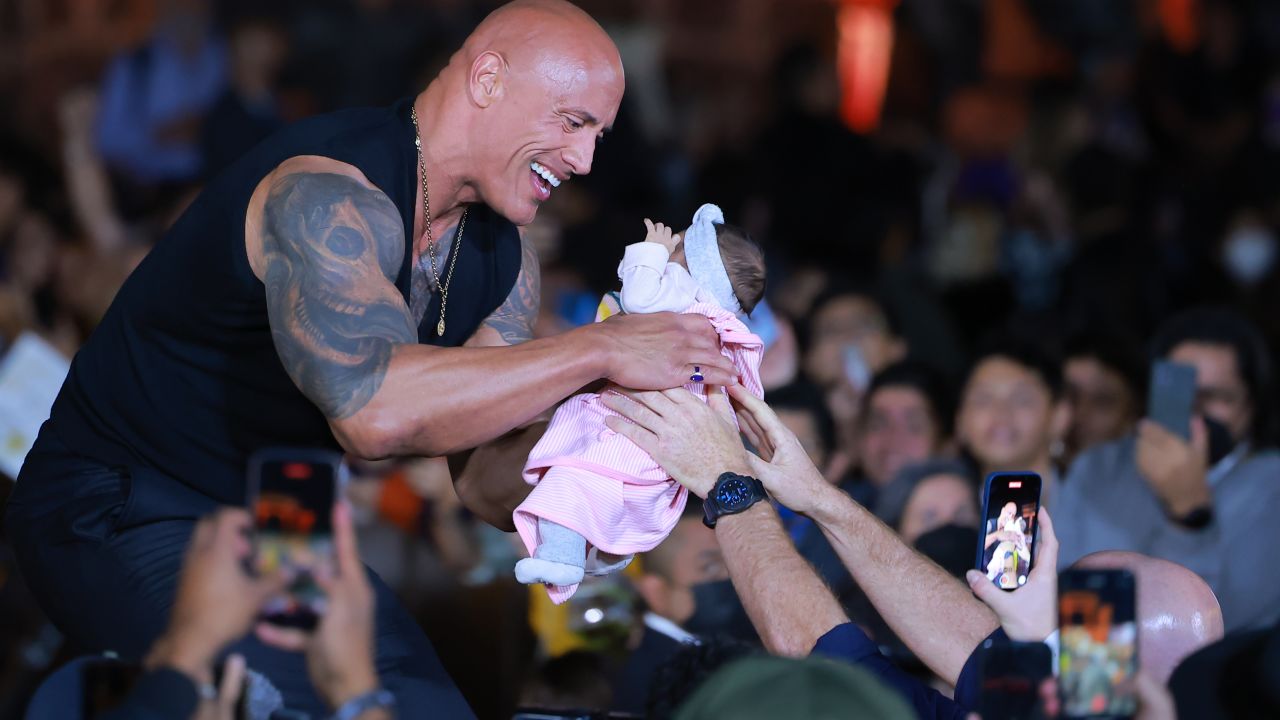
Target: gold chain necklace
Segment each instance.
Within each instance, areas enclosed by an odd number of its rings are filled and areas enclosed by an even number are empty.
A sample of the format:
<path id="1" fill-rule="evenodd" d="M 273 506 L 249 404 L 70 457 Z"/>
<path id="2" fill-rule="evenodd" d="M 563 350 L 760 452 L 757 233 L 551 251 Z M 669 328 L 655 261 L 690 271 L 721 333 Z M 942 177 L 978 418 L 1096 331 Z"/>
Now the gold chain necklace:
<path id="1" fill-rule="evenodd" d="M 437 269 L 436 258 L 436 244 L 433 236 L 427 182 L 421 136 L 416 109 L 411 106 L 411 118 L 415 131 L 415 143 L 420 174 L 424 216 L 428 245 L 427 251 L 429 258 L 432 277 L 436 287 L 440 289 L 442 300 L 439 320 L 436 327 L 437 335 L 443 337 L 445 330 L 445 318 L 449 286 L 456 265 L 469 208 L 464 209 L 455 235 L 451 261 L 443 284 L 441 284 Z"/>

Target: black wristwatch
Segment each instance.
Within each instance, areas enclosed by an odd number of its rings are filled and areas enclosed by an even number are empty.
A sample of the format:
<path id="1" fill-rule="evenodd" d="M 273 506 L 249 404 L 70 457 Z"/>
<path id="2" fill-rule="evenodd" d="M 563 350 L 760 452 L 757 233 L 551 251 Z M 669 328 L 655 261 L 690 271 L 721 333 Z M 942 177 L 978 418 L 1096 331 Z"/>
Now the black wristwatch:
<path id="1" fill-rule="evenodd" d="M 767 498 L 764 486 L 758 479 L 726 471 L 720 475 L 704 500 L 704 524 L 710 528 L 714 528 L 718 519 L 722 516 L 740 513 L 746 510 L 758 502 Z"/>

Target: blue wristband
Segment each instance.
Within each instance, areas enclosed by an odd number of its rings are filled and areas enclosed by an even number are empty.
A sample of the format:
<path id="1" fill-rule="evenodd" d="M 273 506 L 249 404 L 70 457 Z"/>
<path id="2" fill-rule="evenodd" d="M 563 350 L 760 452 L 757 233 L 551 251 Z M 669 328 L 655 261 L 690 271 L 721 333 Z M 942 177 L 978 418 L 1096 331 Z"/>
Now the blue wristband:
<path id="1" fill-rule="evenodd" d="M 331 720 L 355 720 L 367 710 L 376 708 L 395 709 L 395 697 L 390 691 L 380 688 L 355 697 L 347 701 L 331 715 Z"/>

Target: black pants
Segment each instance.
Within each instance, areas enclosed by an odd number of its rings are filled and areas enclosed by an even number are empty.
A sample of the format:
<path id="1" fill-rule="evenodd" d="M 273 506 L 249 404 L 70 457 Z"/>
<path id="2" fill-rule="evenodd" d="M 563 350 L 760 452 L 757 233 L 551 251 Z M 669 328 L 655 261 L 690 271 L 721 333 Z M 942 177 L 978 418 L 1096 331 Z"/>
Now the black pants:
<path id="1" fill-rule="evenodd" d="M 184 554 L 197 519 L 217 508 L 214 501 L 167 477 L 142 468 L 110 468 L 70 453 L 45 429 L 23 468 L 5 511 L 5 522 L 23 577 L 48 617 L 78 646 L 88 652 L 115 651 L 124 659 L 141 660 L 154 640 L 165 631 Z M 441 665 L 428 639 L 381 579 L 368 572 L 376 597 L 376 665 L 384 686 L 396 695 L 402 717 L 474 717 L 462 696 Z M 262 644 L 251 634 L 228 650 L 244 654 L 249 667 L 267 676 L 284 696 L 287 709 L 307 711 L 317 719 L 329 714 L 310 684 L 303 655 L 280 651 Z"/>

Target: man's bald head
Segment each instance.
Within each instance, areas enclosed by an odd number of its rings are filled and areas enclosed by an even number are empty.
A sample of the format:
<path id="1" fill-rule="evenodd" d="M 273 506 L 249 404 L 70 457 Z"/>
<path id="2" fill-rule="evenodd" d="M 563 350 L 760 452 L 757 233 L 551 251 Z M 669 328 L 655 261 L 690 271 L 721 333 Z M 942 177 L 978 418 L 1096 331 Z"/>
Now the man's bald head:
<path id="1" fill-rule="evenodd" d="M 1086 556 L 1073 564 L 1072 569 L 1124 569 L 1134 574 L 1136 589 L 1136 616 L 1139 623 L 1139 661 L 1143 670 L 1162 684 L 1166 683 L 1176 666 L 1186 657 L 1200 648 L 1219 640 L 1224 634 L 1221 610 L 1216 597 L 1206 582 L 1190 570 L 1175 563 L 1131 552 L 1105 551 Z"/>
<path id="2" fill-rule="evenodd" d="M 465 41 L 461 53 L 467 61 L 474 61 L 482 52 L 493 51 L 505 54 L 509 62 L 518 63 L 537 56 L 578 55 L 589 61 L 597 61 L 621 77 L 622 67 L 618 50 L 603 28 L 582 9 L 564 0 L 516 0 L 495 10 L 482 21 Z"/>
<path id="3" fill-rule="evenodd" d="M 469 188 L 477 198 L 519 226 L 531 222 L 539 206 L 549 197 L 553 188 L 574 176 L 590 173 L 597 142 L 616 117 L 625 84 L 619 52 L 609 36 L 586 12 L 563 0 L 517 0 L 495 10 L 478 25 L 427 92 L 434 93 L 458 138 L 449 150 L 465 154 L 454 171 L 456 181 Z"/>

